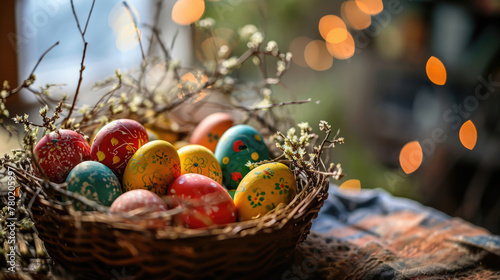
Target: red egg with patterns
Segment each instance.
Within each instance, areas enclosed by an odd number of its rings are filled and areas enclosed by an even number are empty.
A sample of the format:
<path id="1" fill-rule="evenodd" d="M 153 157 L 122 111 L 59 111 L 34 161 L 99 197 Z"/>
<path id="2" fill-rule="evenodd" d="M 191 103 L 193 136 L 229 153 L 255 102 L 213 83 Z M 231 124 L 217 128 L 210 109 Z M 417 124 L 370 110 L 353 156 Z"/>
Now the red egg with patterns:
<path id="1" fill-rule="evenodd" d="M 218 183 L 212 179 L 200 174 L 184 174 L 177 178 L 169 189 L 168 194 L 173 198 L 177 205 L 186 207 L 186 211 L 180 214 L 180 223 L 187 228 L 202 228 L 213 225 L 221 225 L 236 222 L 236 208 L 232 199 L 228 192 Z"/>
<path id="2" fill-rule="evenodd" d="M 206 147 L 214 153 L 218 142 L 223 133 L 231 127 L 232 127 L 234 123 L 232 118 L 230 114 L 224 113 L 213 113 L 202 120 L 196 127 L 193 131 L 190 141 L 191 144 L 196 144 L 201 145 Z"/>
<path id="3" fill-rule="evenodd" d="M 104 126 L 96 135 L 91 148 L 91 159 L 99 162 L 105 165 L 113 171 L 121 181 L 125 169 L 129 160 L 136 151 L 143 145 L 149 141 L 147 130 L 138 122 L 130 119 L 120 119 L 111 122 Z"/>
<path id="4" fill-rule="evenodd" d="M 37 144 L 34 149 L 34 155 L 35 159 L 39 164 L 41 168 L 50 181 L 57 183 L 63 183 L 70 172 L 75 166 L 84 161 L 90 160 L 90 147 L 83 135 L 71 130 L 62 129 L 58 132 L 52 132 L 44 136 Z M 39 171 L 37 173 L 42 174 Z"/>

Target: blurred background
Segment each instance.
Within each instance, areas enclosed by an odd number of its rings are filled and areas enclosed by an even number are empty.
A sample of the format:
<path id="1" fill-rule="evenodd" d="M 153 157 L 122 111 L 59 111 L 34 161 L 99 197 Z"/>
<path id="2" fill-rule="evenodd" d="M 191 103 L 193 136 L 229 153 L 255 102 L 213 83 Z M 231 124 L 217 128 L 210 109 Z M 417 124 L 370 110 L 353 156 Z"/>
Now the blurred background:
<path id="1" fill-rule="evenodd" d="M 346 176 L 338 184 L 359 182 L 362 188 L 382 188 L 397 196 L 407 197 L 484 227 L 496 234 L 500 233 L 500 127 L 500 3 L 495 0 L 461 1 L 341 0 L 285 0 L 275 1 L 253 0 L 169 0 L 163 1 L 161 15 L 162 39 L 169 44 L 176 37 L 171 55 L 187 67 L 206 65 L 212 48 L 228 47 L 231 56 L 241 55 L 246 49 L 246 41 L 240 40 L 239 29 L 251 23 L 265 35 L 264 46 L 271 40 L 275 40 L 281 51 L 289 50 L 293 55 L 293 65 L 283 78 L 283 86 L 272 86 L 273 96 L 278 101 L 311 99 L 311 103 L 286 108 L 297 122 L 306 121 L 315 126 L 321 120 L 328 120 L 346 141 L 332 152 L 331 161 L 342 164 Z M 0 78 L 15 86 L 25 79 L 42 53 L 57 40 L 61 44 L 48 54 L 37 70 L 36 87 L 51 83 L 64 84 L 56 87 L 56 93 L 72 93 L 76 87 L 83 46 L 74 21 L 69 0 L 26 1 L 3 0 L 0 4 L 1 32 L 1 61 Z M 122 1 L 96 1 L 87 35 L 89 44 L 82 90 L 89 91 L 93 83 L 112 75 L 115 69 L 137 68 L 141 61 L 136 32 L 124 16 Z M 151 35 L 150 29 L 157 6 L 157 1 L 128 0 L 145 39 Z M 177 6 L 185 6 L 186 14 L 215 19 L 215 31 L 212 37 L 207 37 L 192 25 L 180 24 L 172 19 Z M 38 105 L 29 92 L 22 92 L 10 105 L 11 114 L 38 111 Z M 250 62 L 234 73 L 235 78 L 258 79 L 259 74 Z M 19 145 L 18 138 L 9 139 L 7 133 L 1 132 L 0 147 L 2 154 Z M 91 1 L 74 1 L 77 13 L 83 21 L 91 6 Z M 154 55 L 159 46 L 148 46 L 144 39 L 145 48 Z M 269 71 L 276 71 L 276 63 L 269 63 Z"/>

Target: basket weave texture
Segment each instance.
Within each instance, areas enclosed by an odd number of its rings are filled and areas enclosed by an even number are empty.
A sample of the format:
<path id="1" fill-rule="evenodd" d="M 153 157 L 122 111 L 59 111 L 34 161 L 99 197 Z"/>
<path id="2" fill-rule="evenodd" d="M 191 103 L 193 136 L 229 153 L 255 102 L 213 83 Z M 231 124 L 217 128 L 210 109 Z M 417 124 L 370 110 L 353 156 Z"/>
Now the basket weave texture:
<path id="1" fill-rule="evenodd" d="M 296 245 L 307 238 L 311 225 L 311 221 L 315 218 L 328 195 L 328 177 L 319 173 L 313 178 L 297 178 L 299 194 L 286 206 L 280 207 L 257 219 L 225 225 L 193 230 L 179 227 L 166 227 L 159 229 L 150 229 L 139 223 L 132 223 L 121 217 L 98 211 L 84 212 L 75 211 L 71 203 L 62 203 L 66 194 L 55 185 L 30 175 L 31 165 L 25 169 L 16 170 L 18 181 L 25 196 L 24 202 L 31 211 L 33 220 L 51 258 L 73 274 L 83 278 L 94 279 L 176 279 L 183 278 L 202 279 L 206 278 L 227 279 L 251 279 L 264 276 L 271 271 L 275 272 L 291 261 Z"/>

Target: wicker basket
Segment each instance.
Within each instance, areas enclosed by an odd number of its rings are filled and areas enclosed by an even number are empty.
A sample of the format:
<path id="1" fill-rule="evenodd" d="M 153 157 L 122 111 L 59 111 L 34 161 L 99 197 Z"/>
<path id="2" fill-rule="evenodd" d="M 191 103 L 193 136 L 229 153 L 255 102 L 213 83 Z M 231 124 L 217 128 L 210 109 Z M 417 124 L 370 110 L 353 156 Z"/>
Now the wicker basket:
<path id="1" fill-rule="evenodd" d="M 75 211 L 71 202 L 62 203 L 61 197 L 68 196 L 68 192 L 56 184 L 46 182 L 32 175 L 32 165 L 14 169 L 24 197 L 24 203 L 31 211 L 33 220 L 51 258 L 73 274 L 83 278 L 94 279 L 169 279 L 186 278 L 249 279 L 277 272 L 291 260 L 297 244 L 306 238 L 311 226 L 311 222 L 317 215 L 328 195 L 329 178 L 325 174 L 317 173 L 309 178 L 303 175 L 297 175 L 298 189 L 299 193 L 288 205 L 274 210 L 258 219 L 221 226 L 194 230 L 177 227 L 168 227 L 160 229 L 149 229 L 140 223 L 131 223 L 122 217 L 99 211 L 83 212 Z"/>

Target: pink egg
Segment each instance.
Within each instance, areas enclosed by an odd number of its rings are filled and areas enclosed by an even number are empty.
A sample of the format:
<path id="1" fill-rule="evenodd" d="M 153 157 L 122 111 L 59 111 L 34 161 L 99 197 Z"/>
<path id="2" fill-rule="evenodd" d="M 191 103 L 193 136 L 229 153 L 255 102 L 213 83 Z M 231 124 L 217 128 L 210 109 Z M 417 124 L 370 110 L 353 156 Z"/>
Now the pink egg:
<path id="1" fill-rule="evenodd" d="M 121 195 L 114 201 L 110 207 L 110 212 L 128 212 L 136 209 L 148 207 L 151 212 L 164 211 L 168 210 L 168 206 L 166 204 L 159 196 L 152 192 L 148 190 L 141 189 L 137 189 L 126 192 Z"/>
<path id="2" fill-rule="evenodd" d="M 81 134 L 71 130 L 61 129 L 58 134 L 57 132 L 52 132 L 43 137 L 37 144 L 34 149 L 34 153 L 35 159 L 39 164 L 44 173 L 48 176 L 49 180 L 56 183 L 63 183 L 71 170 L 80 163 L 84 161 L 90 160 L 90 147 Z"/>
<path id="3" fill-rule="evenodd" d="M 220 225 L 236 222 L 236 208 L 232 199 L 228 192 L 218 183 L 212 179 L 200 174 L 184 174 L 177 178 L 173 183 L 168 192 L 178 205 L 186 207 L 186 211 L 181 214 L 181 222 L 185 227 L 192 228 L 201 228 L 216 224 Z"/>
<path id="4" fill-rule="evenodd" d="M 170 219 L 166 219 L 160 216 L 158 217 L 151 217 L 152 213 L 168 211 L 168 207 L 164 201 L 159 196 L 148 190 L 140 189 L 136 189 L 124 193 L 115 200 L 110 207 L 110 212 L 115 213 L 124 213 L 138 209 L 141 209 L 137 214 L 141 216 L 136 219 L 132 219 L 125 222 L 130 223 L 139 224 L 139 223 L 148 228 L 157 229 L 170 225 Z"/>
<path id="5" fill-rule="evenodd" d="M 91 159 L 99 162 L 105 165 L 113 171 L 121 181 L 124 171 L 130 158 L 140 147 L 149 141 L 147 131 L 141 124 L 136 121 L 128 119 L 120 119 L 111 122 L 103 127 L 96 135 L 91 148 Z"/>
<path id="6" fill-rule="evenodd" d="M 206 147 L 214 153 L 218 142 L 223 133 L 230 128 L 233 124 L 233 120 L 230 114 L 224 113 L 213 113 L 202 120 L 193 131 L 190 141 L 191 144 L 198 144 Z"/>

